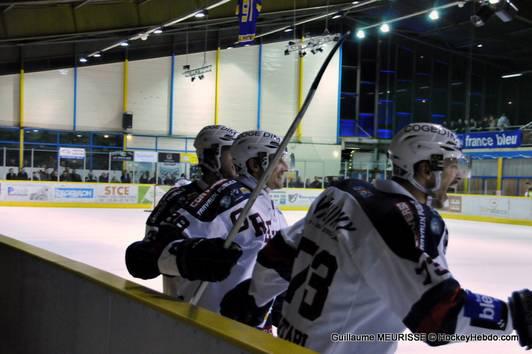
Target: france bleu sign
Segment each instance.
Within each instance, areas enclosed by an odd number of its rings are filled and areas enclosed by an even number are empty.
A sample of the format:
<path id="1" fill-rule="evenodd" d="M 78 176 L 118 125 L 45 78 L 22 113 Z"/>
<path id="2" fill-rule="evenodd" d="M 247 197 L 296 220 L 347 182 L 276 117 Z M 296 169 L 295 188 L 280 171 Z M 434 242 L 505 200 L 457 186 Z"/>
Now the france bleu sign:
<path id="1" fill-rule="evenodd" d="M 463 149 L 509 148 L 518 147 L 521 145 L 522 137 L 522 133 L 519 129 L 514 131 L 481 132 L 475 133 L 458 134 L 458 139 L 461 141 Z"/>

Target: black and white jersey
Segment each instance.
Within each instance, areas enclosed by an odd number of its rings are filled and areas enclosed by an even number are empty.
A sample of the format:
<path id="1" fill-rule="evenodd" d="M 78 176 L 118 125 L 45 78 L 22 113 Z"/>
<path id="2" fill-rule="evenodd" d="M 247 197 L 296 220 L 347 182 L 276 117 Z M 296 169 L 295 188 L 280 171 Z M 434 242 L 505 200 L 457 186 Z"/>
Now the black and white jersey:
<path id="1" fill-rule="evenodd" d="M 144 240 L 153 240 L 159 238 L 166 238 L 168 243 L 183 236 L 176 232 L 175 227 L 178 217 L 177 210 L 184 206 L 189 204 L 209 187 L 204 181 L 200 180 L 171 188 L 168 192 L 165 193 L 149 216 L 146 223 L 145 236 Z M 177 297 L 176 288 L 177 281 L 174 277 L 163 275 L 163 293 L 173 297 Z M 165 235 L 165 233 L 171 233 L 174 235 Z"/>
<path id="2" fill-rule="evenodd" d="M 185 237 L 226 238 L 249 198 L 252 190 L 256 185 L 256 180 L 243 176 L 236 179 L 222 180 L 217 182 L 193 201 L 178 211 L 177 224 Z M 241 247 L 243 253 L 227 278 L 220 282 L 210 283 L 198 305 L 218 313 L 220 303 L 224 295 L 243 280 L 250 278 L 256 261 L 257 254 L 267 241 L 279 230 L 287 227 L 286 221 L 281 213 L 275 206 L 269 195 L 268 190 L 264 189 L 259 195 L 234 241 Z M 158 265 L 161 273 L 171 276 L 180 276 L 176 264 L 175 255 L 172 251 L 172 247 L 181 241 L 176 241 L 165 248 L 159 260 Z M 179 297 L 185 301 L 190 301 L 200 281 L 191 281 L 178 277 L 178 282 L 175 290 Z"/>
<path id="3" fill-rule="evenodd" d="M 400 334 L 407 328 L 413 332 L 425 335 L 432 333 L 463 334 L 506 334 L 512 331 L 510 316 L 506 302 L 463 289 L 450 273 L 445 256 L 448 237 L 446 226 L 437 211 L 413 198 L 410 193 L 394 181 L 376 181 L 375 186 L 362 181 L 350 180 L 328 188 L 314 201 L 305 219 L 280 233 L 260 252 L 253 276 L 250 291 L 259 307 L 286 289 L 283 317 L 277 330 L 280 337 L 323 353 L 393 353 L 398 343 L 378 334 Z M 430 345 L 438 345 L 447 343 L 427 338 Z"/>

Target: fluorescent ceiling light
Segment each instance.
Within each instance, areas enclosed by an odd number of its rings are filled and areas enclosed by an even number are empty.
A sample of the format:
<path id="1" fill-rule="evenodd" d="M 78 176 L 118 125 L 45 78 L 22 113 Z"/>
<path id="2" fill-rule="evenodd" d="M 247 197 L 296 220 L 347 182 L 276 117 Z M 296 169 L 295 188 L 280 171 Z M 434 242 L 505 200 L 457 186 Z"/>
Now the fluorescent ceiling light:
<path id="1" fill-rule="evenodd" d="M 87 61 L 87 59 L 82 57 L 81 59 L 80 57 L 79 61 L 82 63 L 86 63 Z"/>
<path id="2" fill-rule="evenodd" d="M 519 77 L 523 75 L 522 73 L 517 73 L 513 74 L 509 74 L 503 75 L 500 77 L 504 79 L 507 78 Z"/>
<path id="3" fill-rule="evenodd" d="M 161 34 L 163 31 L 161 29 L 157 29 L 152 33 L 157 34 Z"/>
<path id="4" fill-rule="evenodd" d="M 127 41 L 123 41 L 125 42 L 121 42 L 120 45 L 120 46 L 125 47 L 127 47 L 129 45 Z"/>
<path id="5" fill-rule="evenodd" d="M 366 38 L 365 37 L 365 32 L 362 30 L 358 30 L 356 33 L 356 37 L 360 39 Z"/>
<path id="6" fill-rule="evenodd" d="M 439 12 L 436 10 L 432 10 L 429 14 L 429 18 L 434 21 L 438 19 L 439 19 Z"/>
<path id="7" fill-rule="evenodd" d="M 390 30 L 390 26 L 386 23 L 385 23 L 380 26 L 380 31 L 384 33 L 388 33 Z"/>
<path id="8" fill-rule="evenodd" d="M 101 54 L 100 53 L 96 53 L 92 56 L 97 58 L 101 57 Z"/>

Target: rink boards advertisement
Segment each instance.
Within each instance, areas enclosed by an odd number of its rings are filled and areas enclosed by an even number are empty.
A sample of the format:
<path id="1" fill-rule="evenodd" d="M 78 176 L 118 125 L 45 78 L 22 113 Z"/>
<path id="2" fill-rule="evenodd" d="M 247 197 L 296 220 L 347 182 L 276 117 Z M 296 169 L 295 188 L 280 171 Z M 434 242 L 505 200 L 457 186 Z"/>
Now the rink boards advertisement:
<path id="1" fill-rule="evenodd" d="M 127 184 L 97 184 L 81 183 L 27 182 L 2 182 L 0 185 L 0 201 L 13 202 L 57 203 L 90 203 L 113 204 L 138 204 L 138 186 Z"/>
<path id="2" fill-rule="evenodd" d="M 0 205 L 48 206 L 105 207 L 146 208 L 153 207 L 172 186 L 162 186 L 110 183 L 70 183 L 15 181 L 1 181 L 0 186 Z M 514 221 L 519 224 L 532 224 L 532 198 L 477 195 L 470 195 L 450 194 L 446 209 L 440 210 L 447 217 L 468 217 L 473 220 L 477 216 L 479 221 L 502 220 Z M 290 188 L 270 192 L 271 198 L 280 210 L 307 210 L 323 190 L 319 189 Z"/>

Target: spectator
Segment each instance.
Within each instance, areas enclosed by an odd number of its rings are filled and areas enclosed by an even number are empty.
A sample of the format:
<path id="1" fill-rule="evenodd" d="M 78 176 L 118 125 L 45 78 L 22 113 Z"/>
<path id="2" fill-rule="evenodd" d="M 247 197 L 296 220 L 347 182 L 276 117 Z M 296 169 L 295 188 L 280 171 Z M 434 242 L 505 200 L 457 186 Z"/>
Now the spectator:
<path id="1" fill-rule="evenodd" d="M 311 182 L 309 188 L 322 188 L 322 182 L 320 181 L 320 177 L 316 176 L 315 175 L 314 180 L 312 183 Z"/>
<path id="2" fill-rule="evenodd" d="M 70 180 L 73 182 L 82 182 L 82 180 L 81 176 L 77 173 L 75 169 L 73 169 L 71 174 L 70 175 Z"/>
<path id="3" fill-rule="evenodd" d="M 39 179 L 42 181 L 48 181 L 50 177 L 46 171 L 46 169 L 44 168 L 39 171 Z"/>
<path id="4" fill-rule="evenodd" d="M 88 182 L 97 182 L 97 180 L 95 176 L 94 175 L 92 170 L 90 170 L 88 174 L 85 178 L 85 181 Z"/>
<path id="5" fill-rule="evenodd" d="M 60 177 L 60 181 L 71 181 L 71 175 L 72 174 L 68 173 L 68 169 L 65 169 L 61 175 Z"/>
<path id="6" fill-rule="evenodd" d="M 8 171 L 7 175 L 6 176 L 6 180 L 15 180 L 17 179 L 17 175 L 14 171 L 13 168 L 9 168 Z"/>
<path id="7" fill-rule="evenodd" d="M 305 183 L 304 187 L 306 188 L 310 188 L 310 186 L 311 182 L 309 178 L 307 178 L 305 182 Z"/>
<path id="8" fill-rule="evenodd" d="M 131 177 L 129 173 L 129 171 L 123 171 L 120 178 L 121 183 L 130 183 L 132 182 Z"/>
<path id="9" fill-rule="evenodd" d="M 49 175 L 49 180 L 52 181 L 57 181 L 58 177 L 57 172 L 55 169 L 52 169 Z"/>
<path id="10" fill-rule="evenodd" d="M 489 130 L 495 130 L 497 123 L 493 115 L 490 115 L 489 118 Z"/>
<path id="11" fill-rule="evenodd" d="M 117 180 L 116 176 L 112 176 L 110 183 L 119 183 L 118 178 Z"/>
<path id="12" fill-rule="evenodd" d="M 29 177 L 27 173 L 24 169 L 22 169 L 18 172 L 17 177 L 17 179 L 20 180 L 29 180 Z"/>
<path id="13" fill-rule="evenodd" d="M 456 122 L 453 120 L 452 119 L 449 123 L 449 127 L 448 128 L 453 131 L 456 131 Z"/>
<path id="14" fill-rule="evenodd" d="M 457 132 L 462 133 L 464 130 L 464 123 L 460 117 L 457 122 L 456 128 Z"/>
<path id="15" fill-rule="evenodd" d="M 298 175 L 296 178 L 295 182 L 294 183 L 294 187 L 297 188 L 303 188 L 304 186 L 303 182 L 300 176 Z"/>
<path id="16" fill-rule="evenodd" d="M 169 173 L 165 175 L 164 184 L 167 185 L 172 185 L 176 182 L 175 181 L 171 176 Z"/>
<path id="17" fill-rule="evenodd" d="M 509 120 L 505 114 L 506 113 L 502 113 L 502 114 L 498 120 L 497 123 L 497 128 L 502 131 L 509 127 L 510 123 Z"/>
<path id="18" fill-rule="evenodd" d="M 32 176 L 32 180 L 35 181 L 39 181 L 40 179 L 39 172 L 37 171 L 33 171 Z"/>
<path id="19" fill-rule="evenodd" d="M 154 175 L 153 177 L 151 177 L 148 181 L 149 184 L 156 184 L 156 179 Z"/>
<path id="20" fill-rule="evenodd" d="M 472 117 L 469 121 L 469 131 L 473 131 L 478 129 L 478 125 L 476 120 L 473 118 Z"/>
<path id="21" fill-rule="evenodd" d="M 489 127 L 489 120 L 487 116 L 484 116 L 484 117 L 481 122 L 479 126 L 480 129 L 483 130 L 487 130 Z"/>
<path id="22" fill-rule="evenodd" d="M 107 183 L 109 182 L 109 178 L 108 173 L 104 172 L 102 172 L 98 179 L 98 182 Z"/>
<path id="23" fill-rule="evenodd" d="M 144 184 L 151 183 L 150 180 L 149 173 L 148 171 L 144 171 L 141 176 L 139 180 L 139 183 Z"/>

